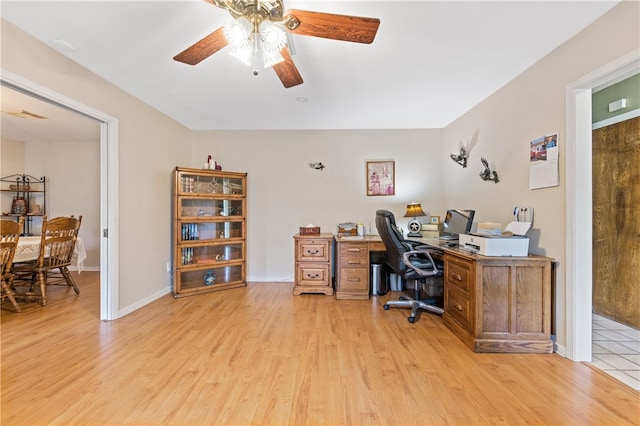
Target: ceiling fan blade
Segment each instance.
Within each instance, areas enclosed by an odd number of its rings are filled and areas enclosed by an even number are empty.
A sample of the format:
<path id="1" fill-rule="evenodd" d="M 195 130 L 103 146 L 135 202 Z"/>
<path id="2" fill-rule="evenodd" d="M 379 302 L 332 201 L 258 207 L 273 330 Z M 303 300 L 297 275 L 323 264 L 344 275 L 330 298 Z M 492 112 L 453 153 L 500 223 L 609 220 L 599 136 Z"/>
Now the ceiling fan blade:
<path id="1" fill-rule="evenodd" d="M 215 31 L 194 44 L 172 58 L 177 61 L 192 65 L 196 64 L 207 58 L 223 48 L 229 43 L 224 35 L 224 29 L 221 27 Z"/>
<path id="2" fill-rule="evenodd" d="M 281 62 L 273 66 L 273 68 L 281 81 L 285 88 L 289 88 L 303 83 L 303 80 L 289 53 L 287 48 L 285 46 L 279 53 L 285 58 L 284 62 Z"/>
<path id="3" fill-rule="evenodd" d="M 295 34 L 369 44 L 373 42 L 381 20 L 374 18 L 361 17 L 300 10 L 289 10 L 286 14 L 295 16 L 300 23 L 298 27 L 290 31 Z"/>

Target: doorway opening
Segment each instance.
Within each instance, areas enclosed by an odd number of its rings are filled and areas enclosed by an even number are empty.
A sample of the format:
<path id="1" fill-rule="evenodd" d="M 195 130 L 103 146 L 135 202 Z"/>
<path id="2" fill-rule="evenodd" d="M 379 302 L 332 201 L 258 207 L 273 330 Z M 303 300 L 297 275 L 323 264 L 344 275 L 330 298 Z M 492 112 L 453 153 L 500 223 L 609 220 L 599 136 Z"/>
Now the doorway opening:
<path id="1" fill-rule="evenodd" d="M 100 111 L 69 98 L 7 71 L 2 70 L 0 78 L 1 85 L 60 107 L 73 111 L 100 122 L 100 227 L 101 231 L 100 246 L 100 320 L 113 320 L 119 318 L 118 289 L 117 283 L 118 271 L 118 224 L 117 220 L 118 202 L 118 171 L 117 167 L 118 141 L 118 120 Z"/>
<path id="2" fill-rule="evenodd" d="M 584 361 L 591 362 L 592 358 L 592 107 L 591 103 L 593 89 L 615 81 L 619 81 L 638 73 L 640 69 L 640 52 L 634 51 L 568 85 L 566 90 L 567 132 L 566 219 L 566 273 L 565 277 L 566 289 L 566 356 L 573 361 Z"/>

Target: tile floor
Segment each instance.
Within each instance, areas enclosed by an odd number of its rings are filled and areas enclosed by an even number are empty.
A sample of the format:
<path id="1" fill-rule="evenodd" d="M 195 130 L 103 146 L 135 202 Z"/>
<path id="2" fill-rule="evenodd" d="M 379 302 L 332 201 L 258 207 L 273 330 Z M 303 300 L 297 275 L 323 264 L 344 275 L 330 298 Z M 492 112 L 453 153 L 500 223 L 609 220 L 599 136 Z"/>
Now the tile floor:
<path id="1" fill-rule="evenodd" d="M 594 312 L 592 326 L 592 365 L 602 370 L 636 390 L 640 390 L 640 331 L 596 314 Z"/>

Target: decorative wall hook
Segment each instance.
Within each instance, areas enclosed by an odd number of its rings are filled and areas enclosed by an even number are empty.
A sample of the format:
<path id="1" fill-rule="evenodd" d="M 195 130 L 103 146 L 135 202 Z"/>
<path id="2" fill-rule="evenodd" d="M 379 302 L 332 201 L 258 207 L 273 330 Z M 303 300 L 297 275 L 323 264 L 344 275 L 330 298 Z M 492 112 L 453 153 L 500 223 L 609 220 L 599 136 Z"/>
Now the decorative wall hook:
<path id="1" fill-rule="evenodd" d="M 318 163 L 309 163 L 309 167 L 315 170 L 318 170 L 323 171 L 326 166 L 321 162 L 316 162 Z"/>
<path id="2" fill-rule="evenodd" d="M 467 166 L 467 164 L 468 154 L 466 149 L 464 146 L 460 146 L 460 150 L 459 154 L 450 154 L 451 159 L 460 165 L 464 168 L 468 167 Z"/>
<path id="3" fill-rule="evenodd" d="M 479 175 L 483 181 L 493 181 L 494 183 L 498 183 L 499 181 L 498 175 L 496 171 L 495 170 L 491 171 L 489 164 L 485 157 L 481 157 L 481 161 L 484 167 L 484 171 L 480 172 Z"/>

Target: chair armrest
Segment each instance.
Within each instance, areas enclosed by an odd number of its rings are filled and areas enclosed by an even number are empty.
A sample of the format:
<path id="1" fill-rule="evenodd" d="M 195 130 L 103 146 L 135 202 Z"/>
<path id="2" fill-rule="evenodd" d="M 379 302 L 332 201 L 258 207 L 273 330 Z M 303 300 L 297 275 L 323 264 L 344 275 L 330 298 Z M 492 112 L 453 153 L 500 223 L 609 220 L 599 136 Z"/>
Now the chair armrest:
<path id="1" fill-rule="evenodd" d="M 406 266 L 414 271 L 422 277 L 428 277 L 438 275 L 442 273 L 439 269 L 435 261 L 432 256 L 432 253 L 436 254 L 439 251 L 422 248 L 418 250 L 413 250 L 403 253 L 402 260 L 405 265 Z M 425 258 L 429 261 L 431 265 L 431 269 L 424 269 L 420 268 L 413 264 L 410 260 L 412 256 L 419 256 Z"/>
<path id="2" fill-rule="evenodd" d="M 415 241 L 413 240 L 405 239 L 401 242 L 407 247 L 411 250 L 415 250 L 421 247 L 428 247 L 426 246 L 425 246 L 424 242 Z"/>

